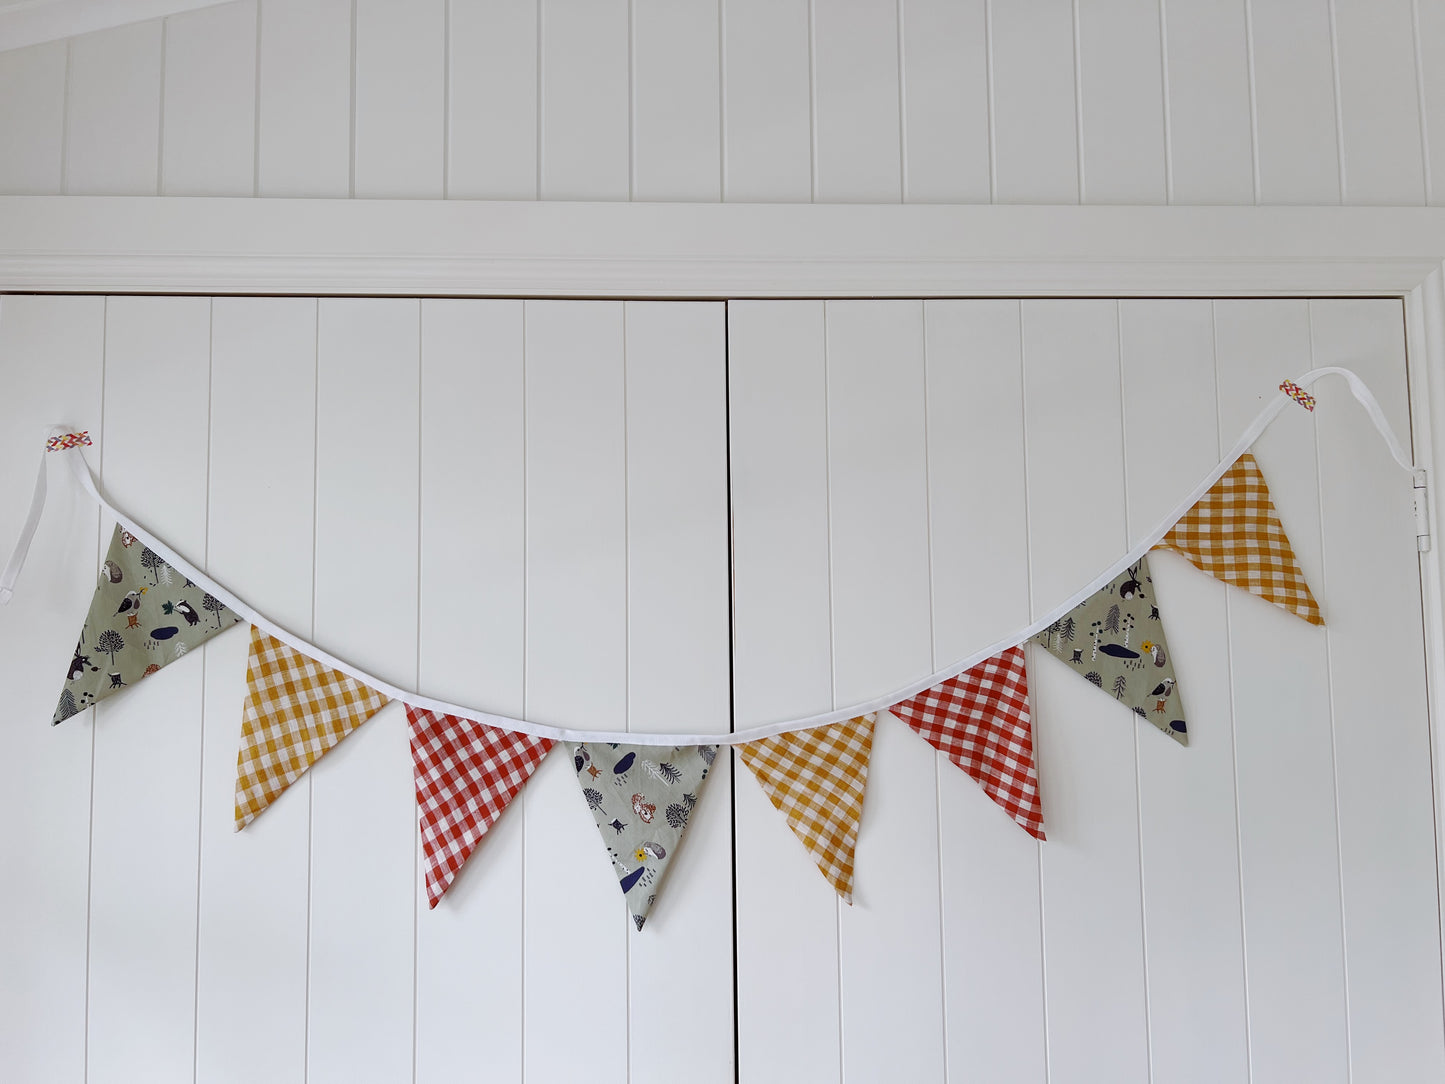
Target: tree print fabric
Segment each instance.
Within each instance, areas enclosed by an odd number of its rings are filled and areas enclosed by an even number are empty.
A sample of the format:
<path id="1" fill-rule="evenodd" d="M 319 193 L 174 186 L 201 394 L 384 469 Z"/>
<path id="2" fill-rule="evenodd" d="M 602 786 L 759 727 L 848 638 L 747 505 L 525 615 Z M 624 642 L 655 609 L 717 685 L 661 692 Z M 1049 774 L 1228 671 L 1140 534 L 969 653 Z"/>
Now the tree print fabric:
<path id="1" fill-rule="evenodd" d="M 662 880 L 692 816 L 719 748 L 714 745 L 672 747 L 568 742 L 568 746 L 583 795 L 615 869 L 636 928 L 641 930 L 655 901 Z"/>
<path id="2" fill-rule="evenodd" d="M 503 730 L 475 721 L 407 705 L 422 845 L 425 857 L 425 877 L 429 906 L 434 909 L 478 843 L 531 776 L 555 742 L 549 739 Z"/>
<path id="3" fill-rule="evenodd" d="M 767 796 L 814 859 L 826 880 L 851 906 L 856 845 L 866 787 L 874 724 L 870 717 L 862 716 L 834 725 L 780 735 L 737 746 L 739 755 L 755 776 Z"/>
<path id="4" fill-rule="evenodd" d="M 58 723 L 150 675 L 242 619 L 117 524 L 101 570 L 100 579 L 74 653 L 52 723 Z"/>
<path id="5" fill-rule="evenodd" d="M 310 766 L 388 702 L 387 697 L 343 673 L 323 666 L 253 626 L 247 673 L 247 687 L 235 798 L 235 820 L 237 832 L 246 826 Z"/>
<path id="6" fill-rule="evenodd" d="M 1042 841 L 1045 837 L 1031 733 L 1026 664 L 1022 646 L 1015 646 L 889 710 L 979 783 L 990 798 L 1027 831 Z"/>
<path id="7" fill-rule="evenodd" d="M 1112 696 L 1179 742 L 1187 746 L 1187 726 L 1146 557 L 1138 562 L 1033 639 L 1102 691 Z"/>
<path id="8" fill-rule="evenodd" d="M 1320 609 L 1309 588 L 1273 504 L 1263 475 L 1251 453 L 1244 453 L 1155 547 L 1175 550 L 1202 571 L 1226 583 L 1237 586 L 1279 606 L 1318 626 L 1324 624 Z"/>

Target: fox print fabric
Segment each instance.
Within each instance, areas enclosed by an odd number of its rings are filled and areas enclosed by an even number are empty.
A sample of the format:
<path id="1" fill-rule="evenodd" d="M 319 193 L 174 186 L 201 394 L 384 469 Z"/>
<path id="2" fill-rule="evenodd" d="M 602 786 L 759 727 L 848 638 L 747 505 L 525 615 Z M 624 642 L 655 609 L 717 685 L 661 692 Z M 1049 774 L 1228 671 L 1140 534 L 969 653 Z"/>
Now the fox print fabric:
<path id="1" fill-rule="evenodd" d="M 162 559 L 144 543 L 117 525 L 100 572 L 100 579 L 74 652 L 52 724 L 58 723 L 146 677 L 195 648 L 211 636 L 239 622 L 241 618 Z"/>
<path id="2" fill-rule="evenodd" d="M 637 930 L 642 929 L 666 872 L 692 816 L 719 748 L 713 745 L 673 747 L 624 745 L 607 743 L 568 743 L 579 785 L 611 859 Z"/>
<path id="3" fill-rule="evenodd" d="M 1070 666 L 1079 675 L 1182 744 L 1187 745 L 1187 725 L 1146 558 L 1140 559 L 1076 608 L 1035 636 L 1036 642 Z"/>

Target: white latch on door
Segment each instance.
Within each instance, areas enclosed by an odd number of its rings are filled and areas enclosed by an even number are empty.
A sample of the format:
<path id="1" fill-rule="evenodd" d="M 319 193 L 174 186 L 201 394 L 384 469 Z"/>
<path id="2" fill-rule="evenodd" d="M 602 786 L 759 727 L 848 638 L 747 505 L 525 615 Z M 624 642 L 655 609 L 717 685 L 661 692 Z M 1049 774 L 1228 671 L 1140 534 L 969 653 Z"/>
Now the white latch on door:
<path id="1" fill-rule="evenodd" d="M 1413 472 L 1414 482 L 1414 507 L 1417 529 L 1417 548 L 1421 553 L 1431 550 L 1432 542 L 1428 503 L 1428 471 L 1424 468 L 1418 468 Z"/>

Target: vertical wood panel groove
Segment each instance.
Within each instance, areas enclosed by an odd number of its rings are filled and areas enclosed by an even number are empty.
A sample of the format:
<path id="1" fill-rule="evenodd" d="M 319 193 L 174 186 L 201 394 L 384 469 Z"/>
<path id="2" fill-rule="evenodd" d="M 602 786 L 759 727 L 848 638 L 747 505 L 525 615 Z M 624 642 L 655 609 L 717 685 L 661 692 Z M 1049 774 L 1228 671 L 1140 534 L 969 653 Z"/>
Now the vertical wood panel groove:
<path id="1" fill-rule="evenodd" d="M 310 621 L 309 634 L 315 637 L 317 613 L 317 558 L 319 547 L 320 455 L 320 356 L 321 300 L 316 298 L 313 302 L 313 337 L 312 498 L 312 523 Z M 306 789 L 307 811 L 306 894 L 306 977 L 304 1007 L 305 1012 L 303 1081 L 309 1082 L 311 1066 L 311 1015 L 313 986 L 311 973 L 313 920 L 315 833 L 314 798 L 316 792 L 308 779 Z"/>
<path id="2" fill-rule="evenodd" d="M 1167 10 L 1165 0 L 1158 0 L 1157 13 L 1159 24 L 1159 49 L 1160 53 L 1163 119 L 1163 137 L 1165 184 L 1165 204 L 1175 203 L 1172 119 L 1172 98 L 1168 52 Z"/>
<path id="3" fill-rule="evenodd" d="M 937 611 L 934 560 L 932 461 L 933 449 L 929 427 L 929 372 L 930 368 L 929 301 L 919 302 L 923 349 L 923 389 L 922 419 L 924 447 L 924 480 L 927 553 L 930 668 L 936 673 L 938 656 Z M 951 1073 L 950 1047 L 946 1031 L 949 1014 L 949 1001 L 947 976 L 948 942 L 947 910 L 945 906 L 943 785 L 942 776 L 947 760 L 941 751 L 933 750 L 933 777 L 937 847 L 933 857 L 937 867 L 938 885 L 937 897 L 939 932 L 938 978 L 945 1032 L 942 1047 L 944 1079 L 949 1080 Z M 903 29 L 900 16 L 900 50 L 903 36 Z M 900 53 L 900 80 L 903 67 Z M 906 173 L 904 193 L 907 199 Z"/>
<path id="4" fill-rule="evenodd" d="M 632 517 L 630 466 L 631 452 L 628 439 L 630 390 L 628 378 L 629 330 L 629 311 L 633 302 L 620 302 L 622 335 L 621 374 L 623 393 L 623 407 L 621 419 L 622 443 L 623 554 L 628 555 L 623 568 L 623 623 L 625 652 L 624 656 L 625 674 L 623 686 L 623 709 L 624 729 L 631 733 L 633 728 L 632 715 L 633 672 L 632 611 L 631 588 L 632 584 L 631 553 Z M 629 15 L 636 0 L 629 0 Z M 627 1063 L 631 1065 L 630 1044 Z M 629 1045 L 631 1036 L 629 1027 Z"/>
<path id="5" fill-rule="evenodd" d="M 451 144 L 452 112 L 451 100 L 452 12 L 452 0 L 443 0 L 442 67 L 442 152 L 441 199 L 450 198 L 450 183 L 452 165 Z"/>
<path id="6" fill-rule="evenodd" d="M 828 644 L 830 708 L 837 709 L 836 629 L 836 605 L 833 552 L 834 543 L 832 444 L 832 399 L 830 385 L 830 301 L 824 300 L 822 304 L 822 393 L 825 416 L 823 460 L 825 472 L 826 558 L 828 573 Z M 846 1050 L 846 1021 L 844 999 L 846 984 L 844 966 L 842 901 L 834 896 L 831 902 L 834 913 L 835 956 L 837 971 L 837 1020 L 839 1081 L 844 1084 L 848 1081 Z M 816 112 L 817 92 L 815 79 L 811 82 L 814 107 L 814 200 L 817 201 L 817 133 Z M 814 0 L 810 0 L 810 14 L 813 9 Z"/>
<path id="7" fill-rule="evenodd" d="M 1425 199 L 1430 206 L 1445 203 L 1445 141 L 1445 63 L 1445 34 L 1440 33 L 1445 24 L 1445 7 L 1436 0 L 1414 1 L 1413 35 L 1417 61 L 1418 93 L 1421 97 L 1421 117 L 1425 135 L 1421 147 L 1426 156 L 1427 189 Z"/>
<path id="8" fill-rule="evenodd" d="M 997 202 L 997 168 L 994 63 L 994 54 L 992 24 L 992 0 L 984 0 L 984 21 L 985 69 L 987 88 L 987 106 L 986 110 L 989 196 L 989 203 Z"/>
<path id="9" fill-rule="evenodd" d="M 1431 146 L 1429 127 L 1428 99 L 1426 91 L 1425 68 L 1421 37 L 1419 0 L 1411 0 L 1411 28 L 1413 55 L 1415 67 L 1415 87 L 1419 113 L 1419 133 L 1422 155 L 1422 178 L 1424 189 L 1424 203 L 1428 205 L 1433 197 Z"/>
<path id="10" fill-rule="evenodd" d="M 263 23 L 263 11 L 266 0 L 256 0 L 256 12 L 255 57 L 253 76 L 254 102 L 253 107 L 252 158 L 252 197 L 261 196 L 261 127 Z"/>
<path id="11" fill-rule="evenodd" d="M 718 72 L 718 189 L 720 202 L 728 202 L 728 138 L 727 115 L 727 53 L 726 48 L 727 32 L 725 0 L 717 0 L 716 15 L 718 34 L 717 50 Z M 727 322 L 726 305 L 724 301 L 724 328 Z M 730 680 L 729 689 L 733 688 Z"/>
<path id="12" fill-rule="evenodd" d="M 1025 586 L 1030 623 L 1037 612 L 1034 589 L 1033 538 L 1031 511 L 1032 472 L 1029 465 L 1030 436 L 1029 432 L 1028 375 L 1029 357 L 1022 302 L 1015 299 L 1014 304 L 1019 350 L 1019 391 L 1024 488 L 1023 515 L 1025 564 Z M 1036 888 L 1036 912 L 1038 917 L 1040 1011 L 1042 1031 L 1038 1038 L 1041 1047 L 1045 1084 L 1052 1082 L 1052 1057 L 1049 1019 L 1047 929 L 1045 920 L 1043 845 L 1037 845 L 1035 862 Z M 1030 681 L 1029 702 L 1031 717 L 1031 734 L 1035 747 L 1035 772 L 1043 761 L 1039 741 L 1037 699 L 1033 665 L 1040 655 L 1036 644 L 1024 644 L 1026 672 Z M 1040 778 L 1041 802 L 1043 784 Z"/>
<path id="13" fill-rule="evenodd" d="M 1071 0 L 1071 22 L 1075 127 L 1074 135 L 1076 170 L 1076 190 L 1075 201 L 1081 204 L 1086 203 L 1086 176 L 1084 152 L 1084 108 L 1080 38 L 1079 0 Z"/>
<path id="14" fill-rule="evenodd" d="M 636 200 L 637 149 L 636 130 L 636 80 L 637 76 L 636 53 L 636 0 L 627 0 L 627 54 L 626 58 L 628 97 L 627 104 L 627 122 L 628 200 Z"/>
<path id="15" fill-rule="evenodd" d="M 158 105 L 156 165 L 156 185 L 155 196 L 165 191 L 165 124 L 166 116 L 165 101 L 167 50 L 170 18 L 162 18 L 160 22 L 160 63 Z"/>
<path id="16" fill-rule="evenodd" d="M 522 534 L 521 577 L 521 634 L 522 644 L 520 692 L 523 718 L 528 718 L 530 648 L 529 631 L 529 609 L 530 562 L 528 493 L 529 448 L 527 391 L 529 383 L 528 307 L 531 303 L 524 299 L 521 303 L 521 353 L 522 377 L 520 390 L 521 470 L 521 530 Z M 524 906 L 520 908 L 519 933 L 522 966 L 519 987 L 519 1068 L 522 1083 L 529 1080 L 526 1052 L 529 1023 L 527 1009 L 527 900 L 527 833 L 530 806 L 525 789 L 519 796 L 523 860 L 520 864 L 519 879 Z M 538 124 L 540 129 L 541 107 L 540 90 L 541 0 L 538 0 Z M 542 145 L 540 130 L 537 146 L 539 158 Z"/>
<path id="17" fill-rule="evenodd" d="M 1244 986 L 1243 995 L 1244 1011 L 1243 1029 L 1249 1082 L 1253 1082 L 1255 1061 L 1251 1037 L 1251 989 L 1248 953 L 1242 950 L 1248 939 L 1248 917 L 1245 905 L 1243 831 L 1239 794 L 1238 729 L 1237 717 L 1233 710 L 1235 702 L 1234 667 L 1234 638 L 1228 637 L 1225 652 L 1231 714 L 1231 755 L 1233 792 L 1232 796 L 1235 816 L 1236 866 L 1239 881 L 1238 904 L 1242 940 L 1240 958 L 1241 972 Z M 1233 598 L 1226 591 L 1224 600 L 1225 626 L 1230 627 L 1233 617 Z"/>
<path id="18" fill-rule="evenodd" d="M 85 714 L 91 728 L 90 752 L 89 825 L 87 841 L 86 944 L 86 962 L 84 1056 L 85 1082 L 90 1080 L 92 970 L 94 857 L 94 847 L 96 756 L 96 709 L 93 705 Z M 110 298 L 106 296 L 102 301 L 101 367 L 99 416 L 102 437 L 107 436 L 106 421 L 107 390 L 109 378 L 107 367 L 109 339 Z M 98 532 L 96 565 L 99 565 L 105 551 L 104 525 L 101 521 Z M 96 470 L 104 486 L 105 472 L 105 448 L 109 441 L 103 440 Z"/>
<path id="19" fill-rule="evenodd" d="M 818 148 L 816 34 L 815 0 L 808 0 L 808 61 L 810 200 L 814 202 L 818 202 Z"/>
<path id="20" fill-rule="evenodd" d="M 897 120 L 899 133 L 898 152 L 900 202 L 910 202 L 910 189 L 908 164 L 907 85 L 904 50 L 906 29 L 903 11 L 903 0 L 894 0 L 895 37 L 896 41 L 895 56 L 898 101 Z"/>
<path id="21" fill-rule="evenodd" d="M 198 751 L 199 777 L 196 844 L 195 928 L 193 972 L 192 1051 L 192 1075 L 200 1080 L 201 968 L 204 840 L 203 825 L 206 793 L 204 766 L 205 759 L 206 679 L 209 644 L 202 644 L 201 703 L 201 722 Z M 200 568 L 206 572 L 210 570 L 210 542 L 213 457 L 214 383 L 214 298 L 208 298 L 206 438 L 206 497 L 204 505 L 204 544 Z"/>
<path id="22" fill-rule="evenodd" d="M 358 0 L 351 0 L 350 24 L 349 105 L 348 170 L 349 168 L 348 191 L 349 197 L 356 198 L 357 150 L 357 56 Z"/>
<path id="23" fill-rule="evenodd" d="M 1249 80 L 1249 112 L 1250 128 L 1251 172 L 1253 188 L 1253 202 L 1256 206 L 1261 203 L 1258 102 L 1254 32 L 1253 0 L 1244 0 L 1247 59 L 1247 67 Z"/>
<path id="24" fill-rule="evenodd" d="M 1336 148 L 1339 176 L 1340 204 L 1350 203 L 1345 148 L 1343 102 L 1341 82 L 1340 47 L 1336 0 L 1328 0 L 1329 34 L 1331 59 Z"/>
<path id="25" fill-rule="evenodd" d="M 69 191 L 69 153 L 73 58 L 73 40 L 66 39 L 65 50 L 64 85 L 61 126 L 61 146 L 60 191 L 63 195 Z"/>
<path id="26" fill-rule="evenodd" d="M 723 328 L 722 364 L 723 368 L 724 451 L 727 535 L 728 665 L 727 673 L 728 733 L 737 730 L 736 705 L 736 577 L 734 535 L 732 433 L 732 393 L 731 316 L 730 301 L 722 301 Z M 731 896 L 732 1038 L 733 1083 L 741 1084 L 741 1016 L 739 1008 L 739 960 L 737 810 L 736 794 L 738 771 L 741 764 L 732 747 L 720 751 L 729 761 L 729 872 Z M 723 24 L 723 0 L 719 0 L 719 48 L 726 39 Z M 725 78 L 726 65 L 719 61 L 720 78 Z M 720 125 L 720 134 L 726 133 L 726 125 Z M 720 100 L 725 102 L 725 94 L 720 94 Z"/>
<path id="27" fill-rule="evenodd" d="M 1242 995 L 1244 1014 L 1242 1022 L 1246 1060 L 1247 1084 L 1252 1084 L 1254 1061 L 1251 1039 L 1250 984 L 1248 970 L 1246 915 L 1244 887 L 1244 868 L 1243 833 L 1239 794 L 1238 735 L 1234 674 L 1234 638 L 1226 634 L 1224 646 L 1225 675 L 1230 713 L 1231 751 L 1231 796 L 1234 816 L 1236 895 L 1241 935 L 1239 958 L 1243 985 Z M 1210 320 L 1210 364 L 1215 389 L 1214 416 L 1217 449 L 1224 432 L 1220 401 L 1221 393 L 1218 347 L 1218 318 L 1217 303 L 1212 298 L 1209 302 Z M 1233 627 L 1233 595 L 1225 590 L 1223 597 L 1226 630 Z"/>
<path id="28" fill-rule="evenodd" d="M 546 0 L 535 0 L 536 8 L 536 155 L 535 199 L 542 200 L 546 142 L 544 128 L 546 115 L 545 82 L 544 13 Z"/>
<path id="29" fill-rule="evenodd" d="M 416 406 L 417 448 L 416 489 L 417 493 L 416 526 L 416 575 L 415 625 L 417 632 L 414 656 L 415 678 L 412 688 L 419 692 L 421 688 L 424 598 L 426 583 L 424 579 L 424 501 L 425 439 L 426 347 L 424 331 L 424 302 L 416 300 L 417 402 Z M 413 1084 L 417 1081 L 420 1020 L 420 971 L 421 947 L 419 927 L 418 892 L 412 891 L 411 1071 Z M 414 802 L 410 808 L 413 846 L 411 868 L 419 881 L 424 875 L 421 859 L 421 841 L 417 807 Z M 442 179 L 444 199 L 447 173 L 445 142 L 448 125 L 443 121 L 444 144 Z M 443 0 L 444 21 L 450 16 L 450 0 Z M 443 36 L 443 60 L 444 66 L 450 51 Z M 448 84 L 444 69 L 442 86 L 444 95 Z"/>
<path id="30" fill-rule="evenodd" d="M 1143 765 L 1140 749 L 1138 725 L 1130 720 L 1133 739 L 1136 829 L 1135 834 L 1136 858 L 1141 874 L 1139 881 L 1139 903 L 1141 920 L 1139 930 L 1141 958 L 1143 966 L 1143 1032 L 1145 1043 L 1145 1062 L 1151 1082 L 1155 1075 L 1154 1042 L 1151 1025 L 1151 1004 L 1149 950 L 1147 916 L 1147 886 L 1143 871 L 1145 867 Z M 1125 387 L 1125 345 L 1123 321 L 1120 300 L 1114 300 L 1117 383 L 1121 437 L 1125 453 L 1121 458 L 1124 500 L 1123 514 L 1126 547 L 1133 537 L 1129 459 L 1128 453 L 1130 426 L 1127 397 Z"/>
<path id="31" fill-rule="evenodd" d="M 1345 907 L 1345 863 L 1341 817 L 1338 723 L 1333 693 L 1334 647 L 1331 626 L 1324 627 L 1324 653 L 1326 686 L 1332 693 L 1326 698 L 1334 822 L 1337 890 L 1341 904 L 1339 937 L 1343 979 L 1344 1019 L 1343 1030 L 1346 1080 L 1354 1081 L 1354 1066 L 1352 1032 L 1350 970 L 1348 946 L 1348 914 Z M 1316 476 L 1316 496 L 1321 512 L 1319 527 L 1320 541 L 1320 592 L 1326 595 L 1329 582 L 1329 555 L 1325 535 L 1325 481 L 1318 432 L 1316 427 L 1312 432 L 1312 446 Z M 1311 299 L 1307 304 L 1307 340 L 1312 369 L 1316 367 L 1315 320 L 1315 302 Z M 1339 66 L 1335 28 L 1335 0 L 1329 0 L 1333 43 L 1335 47 L 1336 101 L 1338 109 Z M 1345 165 L 1341 141 L 1341 190 L 1343 203 L 1346 195 Z"/>
<path id="32" fill-rule="evenodd" d="M 828 610 L 830 689 L 830 709 L 837 710 L 836 629 L 836 591 L 833 560 L 834 542 L 832 446 L 832 419 L 830 377 L 830 330 L 829 315 L 832 302 L 824 299 L 822 306 L 823 399 L 826 421 L 824 429 L 825 498 L 827 547 L 826 552 L 828 575 Z"/>

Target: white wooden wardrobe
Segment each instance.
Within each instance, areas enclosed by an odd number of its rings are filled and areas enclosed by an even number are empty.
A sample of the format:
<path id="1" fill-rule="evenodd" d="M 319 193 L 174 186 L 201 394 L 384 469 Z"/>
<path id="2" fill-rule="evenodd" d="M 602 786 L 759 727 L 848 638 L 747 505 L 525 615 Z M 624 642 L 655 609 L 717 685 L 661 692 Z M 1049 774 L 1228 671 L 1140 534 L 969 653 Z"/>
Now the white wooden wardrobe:
<path id="1" fill-rule="evenodd" d="M 58 482 L 15 602 L 0 614 L 0 1078 L 21 1082 L 826 1082 L 1423 1081 L 1445 1077 L 1439 912 L 1420 588 L 1409 484 L 1342 389 L 1322 385 L 1317 412 L 1286 411 L 1254 448 L 1328 625 L 1321 631 L 1161 554 L 1153 567 L 1192 727 L 1181 749 L 1039 654 L 1030 667 L 1048 844 L 1036 845 L 957 770 L 900 723 L 879 721 L 859 849 L 856 906 L 841 906 L 746 770 L 720 763 L 646 930 L 634 931 L 564 757 L 546 762 L 434 913 L 424 905 L 404 713 L 394 704 L 340 746 L 242 835 L 232 833 L 231 805 L 247 637 L 234 632 L 65 726 L 47 726 L 107 525 L 67 481 Z M 1282 379 L 1319 365 L 1350 365 L 1370 383 L 1398 432 L 1409 433 L 1403 306 L 1399 299 L 1171 300 L 612 301 L 14 295 L 0 296 L 0 546 L 18 531 L 43 422 L 65 420 L 92 431 L 91 461 L 113 499 L 272 618 L 401 686 L 539 721 L 612 730 L 726 730 L 858 702 L 947 665 L 1048 609 L 1130 545 L 1213 465 Z"/>

